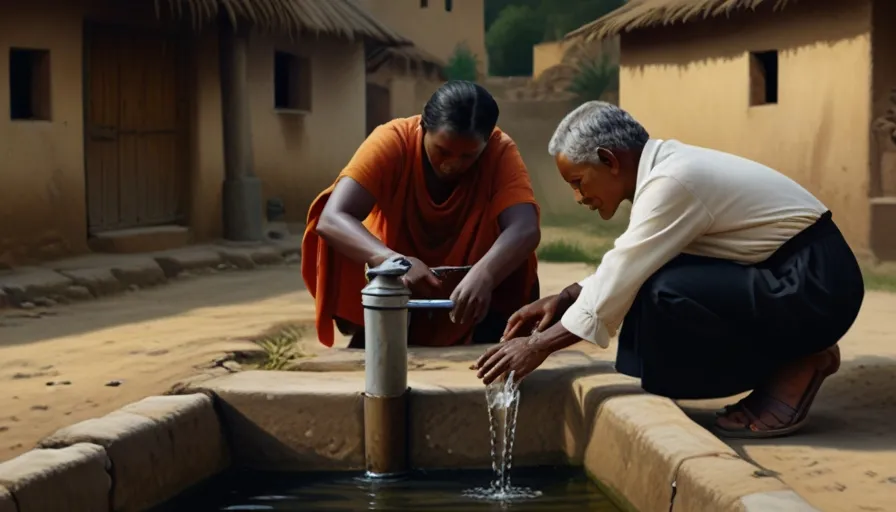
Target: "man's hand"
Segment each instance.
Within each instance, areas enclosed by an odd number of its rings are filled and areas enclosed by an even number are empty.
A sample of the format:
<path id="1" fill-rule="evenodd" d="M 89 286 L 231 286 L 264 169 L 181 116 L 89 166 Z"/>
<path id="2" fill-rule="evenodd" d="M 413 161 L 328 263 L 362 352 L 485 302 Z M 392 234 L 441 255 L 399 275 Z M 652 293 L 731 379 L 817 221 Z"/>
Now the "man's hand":
<path id="1" fill-rule="evenodd" d="M 509 318 L 502 339 L 510 339 L 519 335 L 528 335 L 536 331 L 543 331 L 555 322 L 558 317 L 562 315 L 569 306 L 563 307 L 561 293 L 542 298 L 521 308 Z"/>
<path id="2" fill-rule="evenodd" d="M 484 319 L 489 309 L 493 287 L 493 281 L 488 277 L 475 272 L 469 272 L 453 291 L 450 298 L 456 304 L 451 313 L 452 322 L 463 324 L 471 323 L 475 325 Z"/>
<path id="3" fill-rule="evenodd" d="M 577 299 L 581 291 L 581 286 L 576 283 L 567 287 L 559 294 L 545 297 L 523 307 L 510 317 L 504 332 L 503 339 L 510 339 L 523 333 L 541 332 L 556 324 L 562 316 Z"/>
<path id="4" fill-rule="evenodd" d="M 475 363 L 474 368 L 478 370 L 477 375 L 487 385 L 494 381 L 502 375 L 513 370 L 515 378 L 518 382 L 541 365 L 552 351 L 540 347 L 536 336 L 510 339 L 488 349 Z"/>

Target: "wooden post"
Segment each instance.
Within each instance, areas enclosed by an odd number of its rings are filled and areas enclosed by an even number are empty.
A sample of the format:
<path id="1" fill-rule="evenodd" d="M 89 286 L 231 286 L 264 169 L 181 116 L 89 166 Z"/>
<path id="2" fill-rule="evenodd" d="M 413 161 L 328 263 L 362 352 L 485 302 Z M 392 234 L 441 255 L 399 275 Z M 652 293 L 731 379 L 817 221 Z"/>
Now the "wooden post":
<path id="1" fill-rule="evenodd" d="M 263 241 L 263 215 L 261 182 L 254 174 L 247 71 L 249 30 L 246 25 L 235 27 L 227 16 L 221 16 L 219 24 L 219 53 L 225 174 L 223 189 L 223 206 L 224 238 L 237 241 Z"/>

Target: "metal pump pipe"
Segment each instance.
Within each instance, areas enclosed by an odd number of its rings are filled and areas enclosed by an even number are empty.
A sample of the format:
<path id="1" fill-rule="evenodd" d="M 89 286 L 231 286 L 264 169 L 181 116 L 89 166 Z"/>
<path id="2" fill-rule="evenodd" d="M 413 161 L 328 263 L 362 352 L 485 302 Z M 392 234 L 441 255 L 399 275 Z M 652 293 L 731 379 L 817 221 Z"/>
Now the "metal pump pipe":
<path id="1" fill-rule="evenodd" d="M 364 308 L 365 348 L 365 384 L 364 409 L 365 451 L 367 472 L 370 477 L 386 477 L 401 474 L 407 470 L 407 408 L 409 389 L 407 384 L 408 360 L 407 342 L 409 321 L 408 310 L 454 309 L 454 301 L 441 299 L 410 300 L 410 290 L 404 285 L 402 278 L 411 269 L 411 262 L 404 258 L 397 257 L 367 271 L 368 284 L 362 291 L 362 304 Z"/>
<path id="2" fill-rule="evenodd" d="M 367 271 L 368 283 L 362 291 L 362 304 L 364 308 L 365 348 L 365 385 L 364 408 L 365 450 L 367 472 L 370 476 L 381 477 L 399 474 L 407 470 L 407 410 L 408 396 L 407 375 L 408 369 L 407 360 L 408 305 L 410 292 L 401 279 L 411 269 L 411 264 L 406 258 L 395 258 Z"/>

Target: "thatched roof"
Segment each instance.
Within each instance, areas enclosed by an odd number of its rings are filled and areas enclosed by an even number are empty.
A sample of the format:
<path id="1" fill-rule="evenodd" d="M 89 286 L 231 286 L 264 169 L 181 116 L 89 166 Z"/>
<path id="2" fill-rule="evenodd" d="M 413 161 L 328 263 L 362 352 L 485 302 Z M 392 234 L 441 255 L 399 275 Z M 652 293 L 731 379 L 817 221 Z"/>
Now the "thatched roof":
<path id="1" fill-rule="evenodd" d="M 410 73 L 418 72 L 427 75 L 433 75 L 444 78 L 443 73 L 445 63 L 440 59 L 414 45 L 391 46 L 370 44 L 367 48 L 366 57 L 367 71 L 373 73 L 385 66 L 392 69 L 398 69 Z"/>
<path id="2" fill-rule="evenodd" d="M 154 0 L 158 12 L 167 7 L 175 17 L 190 16 L 195 23 L 201 23 L 215 19 L 222 12 L 234 23 L 248 22 L 262 29 L 287 33 L 319 33 L 352 39 L 357 38 L 369 39 L 383 44 L 398 45 L 412 44 L 410 41 L 376 20 L 370 13 L 355 0 Z"/>
<path id="3" fill-rule="evenodd" d="M 773 4 L 774 9 L 779 9 L 798 0 L 629 0 L 625 5 L 614 11 L 567 34 L 565 39 L 583 38 L 589 40 L 602 39 L 640 28 L 677 23 L 684 23 L 698 19 L 705 19 L 727 14 L 738 10 L 755 9 L 763 4 Z"/>

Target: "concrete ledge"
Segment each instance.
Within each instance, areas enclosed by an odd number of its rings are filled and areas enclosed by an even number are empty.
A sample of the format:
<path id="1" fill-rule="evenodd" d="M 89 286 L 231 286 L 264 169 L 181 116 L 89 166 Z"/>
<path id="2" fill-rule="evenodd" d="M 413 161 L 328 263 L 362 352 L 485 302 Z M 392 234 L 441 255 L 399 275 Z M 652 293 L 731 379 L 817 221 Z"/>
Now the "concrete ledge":
<path id="1" fill-rule="evenodd" d="M 141 258 L 128 261 L 110 268 L 111 273 L 121 284 L 123 288 L 128 288 L 139 287 L 137 288 L 156 286 L 166 282 L 166 277 L 163 270 L 153 259 L 142 257 Z"/>
<path id="2" fill-rule="evenodd" d="M 757 472 L 758 468 L 739 458 L 731 448 L 688 418 L 671 400 L 642 393 L 637 381 L 615 373 L 608 362 L 590 360 L 585 355 L 564 351 L 549 358 L 544 367 L 523 381 L 513 464 L 523 466 L 571 463 L 583 466 L 611 496 L 633 510 L 724 511 L 792 510 L 807 511 L 814 510 L 784 483 Z M 198 387 L 218 397 L 235 447 L 235 464 L 260 469 L 311 471 L 324 470 L 357 470 L 363 468 L 363 374 L 359 372 L 306 373 L 298 372 L 243 372 L 200 383 Z M 478 468 L 490 466 L 489 428 L 482 386 L 469 370 L 410 371 L 410 425 L 409 454 L 412 467 L 439 468 Z M 444 353 L 446 362 L 470 356 L 461 349 Z M 436 355 L 413 354 L 417 358 L 427 359 Z M 672 481 L 676 489 L 673 503 Z"/>
<path id="3" fill-rule="evenodd" d="M 214 269 L 223 262 L 221 255 L 216 251 L 208 249 L 191 249 L 185 250 L 172 251 L 168 253 L 156 255 L 154 258 L 156 262 L 162 269 L 167 278 L 172 278 L 176 277 L 183 272 L 200 270 L 205 269 Z"/>
<path id="4" fill-rule="evenodd" d="M 80 268 L 82 269 L 62 270 L 59 273 L 70 279 L 77 285 L 87 288 L 93 296 L 97 297 L 115 294 L 122 290 L 122 283 L 118 281 L 110 269 L 104 268 Z"/>
<path id="5" fill-rule="evenodd" d="M 773 510 L 775 509 L 746 509 L 744 498 L 751 496 L 763 496 L 791 489 L 777 478 L 757 477 L 757 467 L 739 458 L 730 447 L 688 418 L 671 400 L 646 394 L 607 397 L 600 405 L 585 450 L 584 465 L 589 474 L 610 489 L 610 494 L 623 497 L 629 507 L 643 511 L 661 510 L 684 511 L 720 511 Z M 798 496 L 796 502 L 787 503 L 809 508 L 790 508 L 786 510 L 814 510 Z M 583 389 L 600 389 L 601 382 L 580 383 Z"/>
<path id="6" fill-rule="evenodd" d="M 144 510 L 225 469 L 229 464 L 226 446 L 220 426 L 210 398 L 203 394 L 181 396 L 151 397 L 99 418 L 88 420 L 62 429 L 40 442 L 41 448 L 61 448 L 87 442 L 102 446 L 111 461 L 111 473 L 113 478 L 112 505 L 114 510 Z"/>
<path id="7" fill-rule="evenodd" d="M 111 479 L 108 472 L 109 461 L 102 447 L 84 443 L 58 450 L 35 449 L 9 461 L 0 464 L 0 485 L 11 493 L 19 512 L 94 512 L 110 510 L 110 499 Z"/>
<path id="8" fill-rule="evenodd" d="M 319 373 L 251 371 L 233 374 L 201 382 L 187 391 L 207 391 L 218 397 L 236 465 L 256 469 L 293 471 L 364 470 L 363 407 L 364 375 L 360 372 L 339 372 Z M 410 401 L 410 425 L 409 454 L 411 466 L 422 468 L 486 468 L 491 466 L 489 427 L 482 385 L 469 370 L 457 371 L 421 371 L 409 373 Z M 525 426 L 517 430 L 514 451 L 515 463 L 523 465 L 562 464 L 567 462 L 563 421 L 564 399 L 572 382 L 579 375 L 610 369 L 604 364 L 595 366 L 591 358 L 569 350 L 551 357 L 540 371 L 524 381 L 518 421 Z M 559 421 L 543 421 L 546 416 Z"/>
<path id="9" fill-rule="evenodd" d="M 254 246 L 248 247 L 234 246 L 232 247 L 222 247 L 217 250 L 219 254 L 225 263 L 241 269 L 251 269 L 257 266 L 271 265 L 283 263 L 284 256 L 279 248 L 270 246 Z"/>
<path id="10" fill-rule="evenodd" d="M 20 306 L 39 297 L 44 298 L 59 297 L 64 296 L 69 286 L 73 284 L 71 279 L 51 270 L 38 267 L 25 267 L 9 272 L 3 272 L 0 276 L 0 290 L 4 291 L 10 302 L 14 305 Z"/>
<path id="11" fill-rule="evenodd" d="M 331 373 L 312 374 L 256 371 L 238 373 L 204 382 L 195 390 L 212 392 L 217 398 L 230 444 L 234 464 L 243 467 L 274 470 L 359 470 L 364 468 L 362 399 L 363 381 Z"/>
<path id="12" fill-rule="evenodd" d="M 0 466 L 0 512 L 139 510 L 166 500 L 228 466 L 227 437 L 234 466 L 263 470 L 304 471 L 364 469 L 363 372 L 276 372 L 254 371 L 230 374 L 193 385 L 194 394 L 147 398 L 106 416 L 64 428 L 40 443 L 42 447 Z M 763 473 L 685 415 L 671 400 L 642 393 L 636 380 L 614 373 L 610 364 L 571 350 L 552 355 L 543 366 L 523 382 L 514 452 L 514 466 L 565 464 L 581 465 L 624 510 L 687 512 L 809 512 L 815 510 L 781 481 Z M 412 468 L 479 468 L 490 466 L 489 428 L 482 385 L 466 367 L 470 356 L 481 352 L 483 347 L 415 352 L 414 357 L 434 361 L 441 353 L 443 364 L 456 369 L 411 372 L 409 455 Z"/>
<path id="13" fill-rule="evenodd" d="M 100 252 L 126 254 L 165 250 L 186 246 L 192 238 L 189 228 L 176 225 L 161 226 L 110 231 L 97 234 L 88 240 L 88 244 L 93 251 Z"/>

